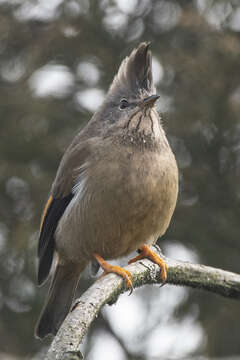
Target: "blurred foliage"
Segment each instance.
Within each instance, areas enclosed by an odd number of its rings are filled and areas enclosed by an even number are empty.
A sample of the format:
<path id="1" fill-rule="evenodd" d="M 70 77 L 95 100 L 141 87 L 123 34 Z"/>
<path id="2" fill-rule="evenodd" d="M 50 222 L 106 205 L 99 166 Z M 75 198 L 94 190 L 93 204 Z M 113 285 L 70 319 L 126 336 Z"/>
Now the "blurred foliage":
<path id="1" fill-rule="evenodd" d="M 188 0 L 161 1 L 147 0 L 100 0 L 50 0 L 0 0 L 0 7 L 0 211 L 0 348 L 1 358 L 38 358 L 46 349 L 48 342 L 42 343 L 33 338 L 33 327 L 43 302 L 45 289 L 37 289 L 35 283 L 37 234 L 42 209 L 63 152 L 78 129 L 85 125 L 101 101 L 123 57 L 141 41 L 151 41 L 157 90 L 161 97 L 159 107 L 167 133 L 177 158 L 180 170 L 180 195 L 176 211 L 168 232 L 159 243 L 166 251 L 174 244 L 171 250 L 183 248 L 194 255 L 199 262 L 236 272 L 240 271 L 239 259 L 240 249 L 239 237 L 240 223 L 240 120 L 240 1 Z M 99 358 L 93 348 L 100 336 L 106 347 L 114 340 L 120 353 L 111 359 L 160 359 L 162 344 L 157 357 L 151 352 L 153 339 L 142 350 L 143 337 L 154 333 L 161 345 L 161 335 L 166 334 L 167 322 L 177 322 L 177 336 L 184 346 L 184 339 L 193 336 L 186 324 L 191 313 L 193 322 L 203 330 L 200 342 L 188 350 L 170 353 L 170 359 L 195 359 L 201 355 L 206 359 L 240 357 L 240 308 L 237 302 L 194 290 L 185 291 L 178 303 L 179 290 L 148 288 L 135 293 L 132 301 L 140 302 L 147 315 L 137 326 L 147 330 L 135 342 L 135 347 L 128 346 L 126 339 L 116 330 L 112 315 L 103 314 L 95 323 L 85 343 L 85 351 L 91 359 Z M 174 302 L 174 311 L 167 318 L 163 311 L 166 304 Z M 86 276 L 81 284 L 80 289 L 87 288 L 90 280 Z M 147 319 L 152 316 L 156 324 L 146 324 Z M 158 300 L 161 310 L 157 316 L 152 309 L 158 308 Z M 160 323 L 163 330 L 155 330 Z"/>

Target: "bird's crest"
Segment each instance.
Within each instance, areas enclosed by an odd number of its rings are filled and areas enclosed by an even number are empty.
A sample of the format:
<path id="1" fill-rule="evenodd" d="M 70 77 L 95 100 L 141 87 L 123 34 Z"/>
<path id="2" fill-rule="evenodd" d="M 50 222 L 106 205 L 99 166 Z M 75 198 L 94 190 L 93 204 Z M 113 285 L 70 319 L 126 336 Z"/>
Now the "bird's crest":
<path id="1" fill-rule="evenodd" d="M 123 60 L 116 75 L 110 88 L 110 93 L 113 93 L 121 91 L 123 92 L 130 91 L 133 93 L 143 93 L 141 92 L 153 93 L 155 90 L 153 85 L 152 74 L 152 56 L 151 52 L 149 48 L 150 43 L 142 42 L 137 48 L 133 50 L 131 54 Z"/>

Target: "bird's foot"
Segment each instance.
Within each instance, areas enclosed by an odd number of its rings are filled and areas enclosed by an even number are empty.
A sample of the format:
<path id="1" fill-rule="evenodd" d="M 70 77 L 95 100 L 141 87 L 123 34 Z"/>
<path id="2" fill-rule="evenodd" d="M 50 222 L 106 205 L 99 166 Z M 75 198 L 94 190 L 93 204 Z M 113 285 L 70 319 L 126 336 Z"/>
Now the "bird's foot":
<path id="1" fill-rule="evenodd" d="M 95 253 L 93 255 L 102 269 L 104 270 L 103 274 L 99 277 L 101 277 L 109 273 L 114 273 L 119 275 L 124 279 L 125 279 L 128 290 L 129 288 L 130 293 L 129 296 L 132 293 L 133 289 L 132 280 L 131 282 L 132 277 L 130 272 L 127 270 L 119 266 L 115 266 L 108 263 L 99 255 Z"/>
<path id="2" fill-rule="evenodd" d="M 127 262 L 130 264 L 135 262 L 144 258 L 148 258 L 149 259 L 158 265 L 161 269 L 161 275 L 162 283 L 163 285 L 166 281 L 167 277 L 167 266 L 163 259 L 157 254 L 151 250 L 149 246 L 145 245 L 142 245 L 140 248 L 140 254 L 135 257 Z"/>

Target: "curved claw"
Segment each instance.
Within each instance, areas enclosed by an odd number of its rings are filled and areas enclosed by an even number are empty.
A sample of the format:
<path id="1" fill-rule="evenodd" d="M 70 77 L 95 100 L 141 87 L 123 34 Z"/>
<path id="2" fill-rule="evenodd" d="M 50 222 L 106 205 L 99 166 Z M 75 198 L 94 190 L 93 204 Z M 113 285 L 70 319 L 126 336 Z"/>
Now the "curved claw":
<path id="1" fill-rule="evenodd" d="M 99 264 L 100 266 L 104 271 L 101 275 L 100 278 L 109 273 L 114 273 L 120 275 L 124 280 L 125 278 L 126 285 L 129 290 L 129 295 L 131 295 L 133 291 L 132 278 L 131 273 L 127 270 L 119 266 L 112 265 L 106 262 L 101 256 L 97 254 L 93 254 L 93 255 Z"/>
<path id="2" fill-rule="evenodd" d="M 161 276 L 162 282 L 161 286 L 163 286 L 165 284 L 167 277 L 167 265 L 161 257 L 157 254 L 152 251 L 147 245 L 143 245 L 140 249 L 141 250 L 140 254 L 135 257 L 127 262 L 130 264 L 144 258 L 148 258 L 159 266 L 161 270 Z"/>

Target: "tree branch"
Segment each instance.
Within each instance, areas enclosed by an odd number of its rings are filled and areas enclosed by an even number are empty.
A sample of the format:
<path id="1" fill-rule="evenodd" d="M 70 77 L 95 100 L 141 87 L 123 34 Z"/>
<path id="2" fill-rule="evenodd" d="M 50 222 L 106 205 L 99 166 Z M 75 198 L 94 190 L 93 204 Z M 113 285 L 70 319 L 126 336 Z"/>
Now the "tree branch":
<path id="1" fill-rule="evenodd" d="M 116 302 L 120 294 L 126 291 L 125 283 L 118 275 L 112 274 L 108 274 L 95 282 L 76 302 L 72 310 L 66 318 L 59 331 L 54 339 L 45 360 L 77 360 L 83 358 L 79 349 L 80 345 L 91 324 L 105 304 L 112 304 Z M 229 298 L 240 299 L 240 275 L 214 268 L 197 264 L 173 260 L 165 257 L 159 252 L 159 256 L 163 257 L 168 266 L 167 283 L 175 285 L 185 285 L 190 287 L 203 289 Z M 139 287 L 148 284 L 161 284 L 161 273 L 159 267 L 147 259 L 145 259 L 126 267 L 132 274 L 133 287 Z M 155 253 L 157 248 L 154 248 Z"/>

